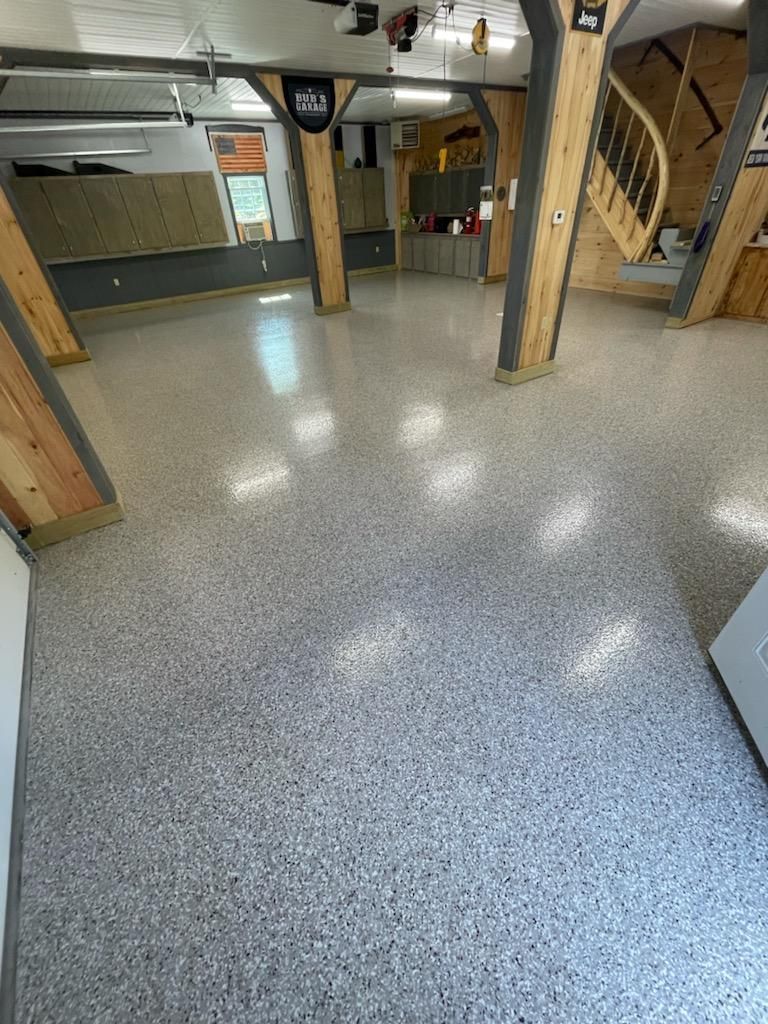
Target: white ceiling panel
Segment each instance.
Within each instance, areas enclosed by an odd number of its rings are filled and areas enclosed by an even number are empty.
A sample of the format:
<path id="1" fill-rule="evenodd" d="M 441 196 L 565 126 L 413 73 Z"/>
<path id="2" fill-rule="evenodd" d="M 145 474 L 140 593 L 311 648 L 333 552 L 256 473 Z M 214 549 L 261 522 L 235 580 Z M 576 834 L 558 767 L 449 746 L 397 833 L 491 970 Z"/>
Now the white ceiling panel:
<path id="1" fill-rule="evenodd" d="M 308 0 L 0 0 L 1 46 L 188 59 L 211 42 L 220 52 L 230 52 L 235 61 L 312 71 L 384 74 L 391 61 L 399 75 L 429 79 L 451 78 L 462 81 L 486 81 L 490 84 L 520 84 L 530 62 L 530 42 L 518 0 L 457 0 L 448 28 L 467 32 L 479 16 L 487 16 L 492 34 L 518 40 L 512 52 L 492 51 L 484 60 L 452 41 L 447 43 L 432 36 L 433 25 L 446 26 L 446 14 L 434 1 L 420 6 L 421 24 L 437 9 L 439 14 L 414 45 L 412 54 L 392 54 L 382 30 L 365 37 L 341 36 L 333 30 L 337 7 Z M 665 32 L 696 20 L 726 25 L 744 25 L 746 7 L 742 0 L 642 0 L 622 34 L 622 42 Z M 381 23 L 404 8 L 404 0 L 384 0 L 379 4 Z"/>

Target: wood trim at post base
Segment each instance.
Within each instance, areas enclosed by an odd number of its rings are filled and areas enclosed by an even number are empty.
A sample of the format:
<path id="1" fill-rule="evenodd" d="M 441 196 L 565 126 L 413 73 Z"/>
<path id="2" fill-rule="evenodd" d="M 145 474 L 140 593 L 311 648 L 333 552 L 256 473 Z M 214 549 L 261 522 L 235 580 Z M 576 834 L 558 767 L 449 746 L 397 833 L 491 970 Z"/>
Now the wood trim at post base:
<path id="1" fill-rule="evenodd" d="M 118 522 L 124 518 L 124 512 L 120 501 L 91 509 L 47 523 L 35 526 L 26 538 L 26 542 L 31 548 L 35 549 L 69 539 L 80 534 Z"/>
<path id="2" fill-rule="evenodd" d="M 477 279 L 479 284 L 488 284 L 506 281 L 507 277 L 506 272 L 501 274 L 497 274 L 482 276 Z"/>
<path id="3" fill-rule="evenodd" d="M 516 371 L 509 371 L 497 366 L 495 373 L 495 380 L 511 385 L 519 384 L 529 380 L 548 375 L 554 372 L 555 368 L 555 360 L 549 360 L 542 363 L 520 369 Z"/>
<path id="4" fill-rule="evenodd" d="M 371 275 L 379 273 L 390 272 L 395 271 L 399 269 L 395 263 L 391 265 L 385 265 L 366 268 L 362 268 L 348 271 L 348 277 L 358 277 Z"/>
<path id="5" fill-rule="evenodd" d="M 697 318 L 673 317 L 668 317 L 665 323 L 665 327 L 671 329 L 680 329 L 700 323 L 706 322 L 706 321 L 714 318 L 710 316 L 705 316 Z"/>
<path id="6" fill-rule="evenodd" d="M 60 353 L 46 357 L 50 367 L 55 367 L 88 361 L 92 358 L 88 349 L 82 349 L 75 352 L 65 353 Z"/>
<path id="7" fill-rule="evenodd" d="M 323 316 L 337 313 L 347 311 L 351 309 L 351 305 L 349 301 L 339 304 L 327 306 L 315 306 L 314 309 L 315 314 L 319 316 Z"/>

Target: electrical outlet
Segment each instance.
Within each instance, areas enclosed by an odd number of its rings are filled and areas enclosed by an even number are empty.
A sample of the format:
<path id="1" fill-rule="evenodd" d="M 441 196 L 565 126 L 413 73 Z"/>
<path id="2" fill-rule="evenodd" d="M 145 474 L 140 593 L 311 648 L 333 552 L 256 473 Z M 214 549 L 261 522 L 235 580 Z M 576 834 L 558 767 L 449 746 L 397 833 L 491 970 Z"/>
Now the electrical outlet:
<path id="1" fill-rule="evenodd" d="M 552 225 L 559 225 L 565 223 L 565 210 L 555 210 L 553 214 L 552 221 Z"/>
<path id="2" fill-rule="evenodd" d="M 377 245 L 375 247 L 375 252 L 378 254 L 380 251 L 380 247 L 381 246 Z"/>
<path id="3" fill-rule="evenodd" d="M 115 287 L 119 287 L 120 286 L 120 282 L 119 278 L 115 277 L 114 279 L 113 277 L 113 283 Z"/>

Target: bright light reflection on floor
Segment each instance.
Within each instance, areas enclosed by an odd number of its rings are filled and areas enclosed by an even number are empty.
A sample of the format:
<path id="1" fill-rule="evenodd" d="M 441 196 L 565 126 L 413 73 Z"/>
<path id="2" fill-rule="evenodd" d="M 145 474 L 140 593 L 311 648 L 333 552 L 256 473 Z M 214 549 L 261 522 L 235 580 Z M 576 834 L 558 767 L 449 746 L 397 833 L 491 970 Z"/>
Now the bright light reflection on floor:
<path id="1" fill-rule="evenodd" d="M 317 412 L 304 415 L 295 419 L 292 425 L 296 438 L 302 442 L 312 441 L 329 436 L 335 432 L 335 420 L 332 413 L 326 410 L 322 410 Z"/>
<path id="2" fill-rule="evenodd" d="M 400 612 L 396 610 L 393 614 L 375 621 L 367 622 L 346 634 L 335 648 L 333 661 L 336 669 L 351 678 L 358 677 L 360 682 L 365 682 L 369 675 L 386 666 L 391 665 L 407 642 L 412 644 L 416 631 L 414 623 Z"/>
<path id="3" fill-rule="evenodd" d="M 607 624 L 583 650 L 576 660 L 574 667 L 577 674 L 590 678 L 598 677 L 609 665 L 612 658 L 631 649 L 639 643 L 639 629 L 637 620 L 633 618 L 626 618 Z"/>
<path id="4" fill-rule="evenodd" d="M 257 468 L 254 472 L 233 481 L 230 488 L 233 495 L 237 500 L 257 495 L 267 495 L 288 486 L 291 471 L 289 466 L 284 463 L 272 463 Z"/>
<path id="5" fill-rule="evenodd" d="M 449 499 L 460 495 L 470 489 L 476 480 L 479 469 L 477 462 L 470 458 L 460 458 L 454 461 L 443 464 L 432 476 L 430 482 L 430 488 L 435 496 Z"/>
<path id="6" fill-rule="evenodd" d="M 260 297 L 258 301 L 262 304 L 266 304 L 291 300 L 292 296 L 289 292 L 282 294 Z"/>
<path id="7" fill-rule="evenodd" d="M 421 405 L 413 407 L 407 416 L 400 424 L 398 434 L 400 444 L 404 447 L 415 447 L 436 436 L 443 429 L 444 416 L 442 407 L 431 405 Z"/>
<path id="8" fill-rule="evenodd" d="M 750 500 L 736 497 L 732 497 L 727 500 L 721 502 L 712 509 L 710 514 L 713 520 L 728 533 L 737 535 L 735 539 L 741 540 L 745 539 L 768 546 L 768 506 L 759 506 Z"/>
<path id="9" fill-rule="evenodd" d="M 298 388 L 300 377 L 296 356 L 294 340 L 291 336 L 284 333 L 277 334 L 267 334 L 259 343 L 258 351 L 260 360 L 272 391 L 275 395 L 290 393 Z"/>
<path id="10" fill-rule="evenodd" d="M 583 496 L 577 496 L 555 508 L 542 522 L 536 532 L 536 542 L 543 549 L 549 551 L 556 551 L 568 544 L 575 541 L 584 531 L 591 519 L 593 514 L 591 501 Z"/>

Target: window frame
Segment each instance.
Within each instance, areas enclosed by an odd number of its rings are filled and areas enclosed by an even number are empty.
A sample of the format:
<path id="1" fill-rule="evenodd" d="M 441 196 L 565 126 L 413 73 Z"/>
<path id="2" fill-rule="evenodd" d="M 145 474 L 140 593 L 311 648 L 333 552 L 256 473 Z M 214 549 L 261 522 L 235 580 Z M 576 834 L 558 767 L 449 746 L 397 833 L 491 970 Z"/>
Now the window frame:
<path id="1" fill-rule="evenodd" d="M 268 176 L 267 172 L 219 172 L 223 178 L 236 238 L 238 246 L 250 246 L 247 241 L 241 240 L 238 230 L 239 223 L 235 210 L 228 182 L 229 178 L 258 177 L 263 179 L 266 194 L 269 218 L 273 238 L 264 240 L 264 244 L 279 241 L 274 216 L 273 206 L 269 189 Z"/>

